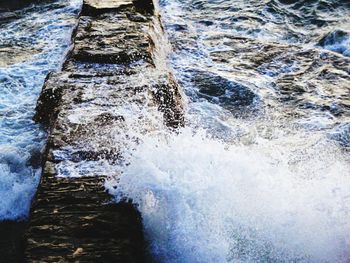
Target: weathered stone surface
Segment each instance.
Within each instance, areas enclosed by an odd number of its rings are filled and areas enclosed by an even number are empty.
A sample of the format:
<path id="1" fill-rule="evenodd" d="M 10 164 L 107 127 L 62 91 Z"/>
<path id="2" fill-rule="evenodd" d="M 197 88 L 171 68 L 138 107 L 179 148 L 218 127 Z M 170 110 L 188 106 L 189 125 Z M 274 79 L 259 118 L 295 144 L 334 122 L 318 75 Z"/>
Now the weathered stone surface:
<path id="1" fill-rule="evenodd" d="M 161 27 L 153 25 L 157 19 L 152 19 L 152 13 L 147 9 L 154 4 L 150 0 L 145 9 L 135 2 L 111 0 L 100 1 L 86 0 L 76 33 L 73 49 L 69 55 L 62 71 L 48 76 L 39 99 L 35 119 L 47 127 L 49 134 L 44 161 L 43 176 L 31 211 L 29 223 L 25 236 L 25 262 L 145 262 L 145 243 L 143 238 L 141 217 L 136 208 L 127 202 L 116 204 L 111 196 L 105 192 L 104 182 L 108 176 L 117 176 L 111 169 L 108 175 L 102 165 L 115 166 L 124 158 L 124 152 L 137 143 L 139 135 L 166 125 L 171 128 L 183 125 L 183 117 L 180 90 L 172 75 L 162 67 L 157 65 L 157 35 L 153 31 Z"/>
<path id="2" fill-rule="evenodd" d="M 75 42 L 76 47 L 73 52 L 73 58 L 81 62 L 112 64 L 126 64 L 143 59 L 149 61 L 150 59 L 150 54 L 148 51 L 149 43 L 146 36 L 147 32 L 146 28 L 148 23 L 136 23 L 129 20 L 125 13 L 122 12 L 117 14 L 106 14 L 102 17 L 95 18 L 84 16 L 82 16 Z"/>
<path id="3" fill-rule="evenodd" d="M 44 176 L 34 204 L 30 222 L 26 232 L 26 243 L 25 258 L 26 262 L 66 262 L 70 261 L 89 262 L 142 262 L 144 258 L 144 245 L 140 215 L 131 204 L 125 203 L 116 204 L 112 202 L 109 194 L 105 192 L 103 184 L 105 178 L 88 177 L 78 178 L 59 178 L 54 175 L 50 175 L 48 170 Z"/>

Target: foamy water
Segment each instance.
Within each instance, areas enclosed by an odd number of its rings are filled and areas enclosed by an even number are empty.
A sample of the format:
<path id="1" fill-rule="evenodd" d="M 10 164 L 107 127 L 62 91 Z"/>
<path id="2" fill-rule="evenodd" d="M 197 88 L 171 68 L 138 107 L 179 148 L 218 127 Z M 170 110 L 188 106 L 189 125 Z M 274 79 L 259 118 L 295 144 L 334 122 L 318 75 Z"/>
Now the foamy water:
<path id="1" fill-rule="evenodd" d="M 122 175 L 107 182 L 107 187 L 118 199 L 131 198 L 140 209 L 151 254 L 156 262 L 330 262 L 350 262 L 350 202 L 349 126 L 348 89 L 350 82 L 347 69 L 349 17 L 350 10 L 345 2 L 337 1 L 306 1 L 302 4 L 285 1 L 218 1 L 161 1 L 162 16 L 174 51 L 169 58 L 176 75 L 187 95 L 186 127 L 175 134 L 160 130 L 140 135 L 140 144 L 125 154 L 126 163 L 115 170 Z"/>
<path id="2" fill-rule="evenodd" d="M 348 79 L 346 66 L 349 47 L 349 11 L 346 5 L 338 1 L 306 1 L 305 8 L 297 4 L 282 4 L 283 1 L 239 1 L 233 5 L 231 1 L 174 1 L 161 1 L 163 19 L 173 50 L 169 60 L 174 68 L 174 73 L 186 92 L 186 127 L 173 134 L 161 124 L 162 118 L 155 105 L 148 107 L 130 104 L 111 113 L 125 117 L 124 125 L 96 131 L 96 138 L 78 146 L 87 150 L 108 144 L 123 145 L 123 159 L 114 164 L 105 160 L 76 162 L 67 158 L 75 149 L 68 148 L 54 152 L 56 160 L 62 160 L 57 167 L 58 176 L 117 175 L 106 182 L 106 186 L 118 199 L 131 198 L 141 211 L 150 254 L 156 262 L 313 262 L 346 263 L 350 261 L 350 167 L 347 149 L 349 145 Z M 42 9 L 30 8 L 17 20 L 7 24 L 0 30 L 4 47 L 16 45 L 16 52 L 1 61 L 0 76 L 0 128 L 0 219 L 12 219 L 25 216 L 40 176 L 40 157 L 46 135 L 32 120 L 36 100 L 48 71 L 58 69 L 70 43 L 69 39 L 81 1 L 62 1 Z M 98 113 L 93 106 L 72 111 L 70 122 L 82 125 Z M 97 90 L 92 84 L 85 94 L 105 94 L 105 90 Z M 139 94 L 142 100 L 150 94 Z"/>
<path id="3" fill-rule="evenodd" d="M 27 215 L 31 200 L 34 193 L 40 177 L 41 167 L 40 154 L 43 149 L 46 136 L 45 132 L 32 120 L 36 103 L 46 76 L 51 71 L 59 69 L 65 54 L 70 44 L 71 31 L 75 23 L 75 19 L 81 4 L 81 0 L 61 0 L 53 4 L 30 7 L 16 13 L 18 18 L 10 22 L 1 25 L 0 34 L 0 47 L 2 54 L 0 61 L 0 220 L 9 219 L 16 219 Z"/>
<path id="4" fill-rule="evenodd" d="M 126 166 L 118 184 L 117 196 L 122 198 L 126 195 L 137 203 L 143 217 L 145 230 L 154 257 L 160 262 L 348 262 L 350 241 L 348 234 L 350 230 L 349 216 L 350 208 L 350 167 L 337 148 L 327 143 L 314 142 L 309 145 L 289 148 L 281 142 L 263 140 L 252 146 L 231 145 L 209 138 L 202 133 L 195 134 L 189 129 L 185 129 L 179 135 L 167 134 L 148 136 L 132 155 L 130 165 Z"/>

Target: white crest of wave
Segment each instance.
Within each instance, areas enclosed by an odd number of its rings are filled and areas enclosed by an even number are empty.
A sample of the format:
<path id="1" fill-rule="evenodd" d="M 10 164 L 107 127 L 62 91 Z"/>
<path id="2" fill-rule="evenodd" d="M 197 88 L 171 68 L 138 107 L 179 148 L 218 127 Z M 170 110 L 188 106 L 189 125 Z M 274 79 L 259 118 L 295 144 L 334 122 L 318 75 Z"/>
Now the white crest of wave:
<path id="1" fill-rule="evenodd" d="M 110 181 L 106 184 L 119 198 L 128 197 L 138 204 L 143 218 L 145 230 L 154 257 L 161 262 L 333 262 L 350 262 L 350 215 L 350 179 L 349 166 L 341 160 L 337 160 L 336 151 L 331 150 L 332 147 L 311 150 L 299 158 L 288 152 L 288 148 L 276 147 L 273 153 L 264 151 L 264 145 L 240 146 L 228 146 L 221 142 L 207 137 L 201 132 L 194 134 L 188 129 L 178 134 L 147 136 L 131 155 L 130 164 L 126 166 L 118 182 Z M 117 191 L 113 186 L 117 184 Z"/>

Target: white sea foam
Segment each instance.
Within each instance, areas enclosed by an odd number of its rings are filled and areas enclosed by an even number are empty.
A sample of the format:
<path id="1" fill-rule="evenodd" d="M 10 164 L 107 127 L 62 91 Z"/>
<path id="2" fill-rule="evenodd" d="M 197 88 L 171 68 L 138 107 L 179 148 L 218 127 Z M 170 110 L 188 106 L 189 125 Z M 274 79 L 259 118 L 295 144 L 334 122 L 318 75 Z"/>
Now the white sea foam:
<path id="1" fill-rule="evenodd" d="M 193 134 L 189 128 L 178 134 L 170 134 L 144 137 L 142 144 L 131 154 L 130 165 L 126 165 L 118 182 L 112 180 L 106 184 L 120 198 L 127 196 L 137 203 L 142 214 L 145 230 L 153 255 L 161 262 L 339 262 L 350 262 L 350 193 L 350 165 L 344 161 L 336 148 L 326 143 L 317 143 L 313 146 L 300 147 L 297 151 L 285 145 L 265 140 L 250 146 L 228 145 L 222 142 L 209 138 L 202 133 Z M 118 186 L 117 190 L 113 190 L 114 183 Z"/>
<path id="2" fill-rule="evenodd" d="M 35 105 L 45 79 L 48 72 L 59 69 L 65 53 L 70 44 L 71 31 L 75 23 L 75 18 L 81 4 L 81 0 L 59 0 L 50 6 L 43 6 L 30 7 L 21 11 L 18 18 L 13 21 L 2 24 L 0 31 L 0 45 L 3 51 L 8 49 L 0 59 L 0 220 L 9 219 L 18 219 L 27 215 L 32 197 L 34 193 L 40 177 L 40 151 L 42 151 L 46 135 L 32 119 L 34 114 Z M 6 52 L 14 52 L 8 56 Z"/>
<path id="3" fill-rule="evenodd" d="M 220 63 L 210 57 L 210 52 L 219 50 L 225 46 L 206 46 L 205 40 L 213 34 L 228 33 L 256 39 L 257 41 L 316 45 L 319 27 L 315 25 L 300 31 L 291 24 L 288 15 L 270 13 L 271 9 L 259 7 L 278 1 L 239 1 L 233 7 L 230 1 L 164 1 L 162 3 L 164 21 L 174 48 L 171 61 L 175 69 L 175 74 L 181 81 L 188 96 L 187 122 L 188 126 L 177 133 L 157 132 L 140 135 L 140 144 L 125 154 L 126 164 L 115 169 L 122 175 L 109 180 L 106 184 L 118 199 L 131 198 L 138 206 L 142 215 L 146 236 L 156 262 L 230 262 L 239 263 L 262 262 L 274 263 L 281 262 L 344 263 L 350 262 L 350 165 L 346 152 L 327 138 L 327 129 L 331 128 L 338 119 L 325 112 L 304 112 L 307 117 L 297 118 L 302 109 L 297 109 L 288 116 L 286 106 L 278 102 L 269 106 L 269 95 L 274 96 L 273 89 L 269 90 L 269 84 L 276 81 L 275 76 L 293 71 L 298 67 L 298 61 L 287 64 L 283 61 L 274 61 L 274 71 L 261 67 L 263 74 L 245 75 L 249 68 L 240 72 L 236 65 L 244 62 L 245 53 L 238 54 L 238 64 Z M 196 89 L 190 79 L 193 69 L 223 74 L 230 79 L 240 80 L 246 78 L 246 83 L 254 84 L 265 105 L 256 119 L 234 118 L 223 106 L 196 98 Z M 344 141 L 347 146 L 348 130 L 345 126 L 328 138 Z M 263 19 L 249 27 L 256 14 Z M 238 22 L 230 23 L 233 18 L 238 18 Z M 347 48 L 347 42 L 342 42 L 343 48 Z M 266 18 L 268 23 L 259 23 Z M 305 32 L 312 32 L 307 38 Z"/>

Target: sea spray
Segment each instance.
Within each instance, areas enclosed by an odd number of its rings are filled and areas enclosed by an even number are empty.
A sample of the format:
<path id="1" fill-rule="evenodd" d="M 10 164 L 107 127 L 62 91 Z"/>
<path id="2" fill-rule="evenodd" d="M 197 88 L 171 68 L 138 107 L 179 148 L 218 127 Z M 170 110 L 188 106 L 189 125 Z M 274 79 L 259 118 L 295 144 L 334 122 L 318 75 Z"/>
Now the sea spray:
<path id="1" fill-rule="evenodd" d="M 139 135 L 139 145 L 131 147 L 125 155 L 125 164 L 114 169 L 118 175 L 107 182 L 108 189 L 114 193 L 119 201 L 129 197 L 138 207 L 142 215 L 150 251 L 157 262 L 313 262 L 345 263 L 350 261 L 350 194 L 350 168 L 347 149 L 349 114 L 348 99 L 349 75 L 347 54 L 350 9 L 344 1 L 271 1 L 233 1 L 160 0 L 162 18 L 173 49 L 170 59 L 175 74 L 187 96 L 186 128 L 174 133 L 159 130 Z M 235 110 L 241 111 L 245 105 L 231 91 L 242 92 L 242 98 L 252 94 L 256 97 L 245 111 L 235 114 Z"/>
<path id="2" fill-rule="evenodd" d="M 193 133 L 190 129 L 184 129 L 178 134 L 167 134 L 143 137 L 141 143 L 130 155 L 129 164 L 122 169 L 120 179 L 108 182 L 109 189 L 115 193 L 119 199 L 130 198 L 137 204 L 142 214 L 145 230 L 153 256 L 160 262 L 348 262 L 350 242 L 349 236 L 350 228 L 349 220 L 350 206 L 350 166 L 341 156 L 338 148 L 327 142 L 320 143 L 304 150 L 302 156 L 288 148 L 277 144 L 271 148 L 271 141 L 261 140 L 261 143 L 249 146 L 232 145 L 207 137 L 204 132 Z"/>

